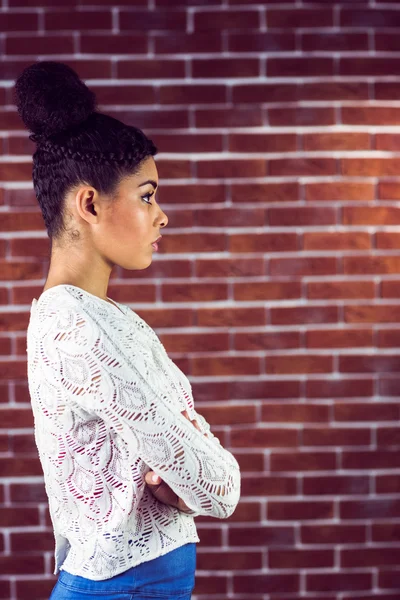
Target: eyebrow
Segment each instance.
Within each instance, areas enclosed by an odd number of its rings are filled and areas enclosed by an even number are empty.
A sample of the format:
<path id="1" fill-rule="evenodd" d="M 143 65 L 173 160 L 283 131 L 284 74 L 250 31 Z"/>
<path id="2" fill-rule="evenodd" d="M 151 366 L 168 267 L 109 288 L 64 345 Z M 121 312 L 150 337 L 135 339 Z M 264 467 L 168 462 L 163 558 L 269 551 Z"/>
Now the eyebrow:
<path id="1" fill-rule="evenodd" d="M 152 185 L 154 189 L 156 189 L 158 184 L 157 183 L 156 181 L 152 180 L 148 180 L 139 185 L 139 187 L 142 187 L 148 184 L 150 184 Z"/>

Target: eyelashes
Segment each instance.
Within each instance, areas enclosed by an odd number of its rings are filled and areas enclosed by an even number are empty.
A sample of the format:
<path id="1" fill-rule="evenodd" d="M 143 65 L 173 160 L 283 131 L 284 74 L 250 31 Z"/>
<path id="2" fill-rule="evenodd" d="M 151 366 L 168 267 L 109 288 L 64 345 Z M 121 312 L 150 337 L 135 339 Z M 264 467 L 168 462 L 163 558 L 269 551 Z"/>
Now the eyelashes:
<path id="1" fill-rule="evenodd" d="M 150 192 L 142 196 L 142 199 L 147 203 L 151 205 L 152 204 L 149 200 L 154 194 L 154 192 Z"/>

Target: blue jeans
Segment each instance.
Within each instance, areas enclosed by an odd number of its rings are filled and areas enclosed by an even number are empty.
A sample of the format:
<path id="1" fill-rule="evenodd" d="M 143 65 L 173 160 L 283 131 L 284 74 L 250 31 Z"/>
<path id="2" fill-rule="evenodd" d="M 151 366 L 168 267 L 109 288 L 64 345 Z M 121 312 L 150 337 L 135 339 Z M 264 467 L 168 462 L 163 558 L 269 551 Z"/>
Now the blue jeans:
<path id="1" fill-rule="evenodd" d="M 195 582 L 196 556 L 196 543 L 188 543 L 169 552 L 164 555 L 137 565 L 120 574 L 108 579 L 97 581 L 71 574 L 64 570 L 60 570 L 58 579 L 53 589 L 49 600 L 90 600 L 95 597 L 104 600 L 145 600 L 157 598 L 164 600 L 190 600 Z"/>

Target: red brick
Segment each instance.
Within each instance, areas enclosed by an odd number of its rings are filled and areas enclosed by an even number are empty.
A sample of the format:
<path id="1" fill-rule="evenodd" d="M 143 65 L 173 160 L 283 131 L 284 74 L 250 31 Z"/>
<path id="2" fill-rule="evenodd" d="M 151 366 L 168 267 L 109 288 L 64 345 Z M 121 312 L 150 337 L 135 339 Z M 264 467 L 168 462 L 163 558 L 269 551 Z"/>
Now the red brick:
<path id="1" fill-rule="evenodd" d="M 221 209 L 216 208 L 210 209 L 195 209 L 193 212 L 193 220 L 195 225 L 201 227 L 250 227 L 263 226 L 265 221 L 265 212 L 263 208 L 252 209 L 235 207 L 229 208 L 225 207 Z"/>
<path id="2" fill-rule="evenodd" d="M 264 264 L 262 258 L 252 258 L 248 259 L 244 258 L 220 259 L 217 261 L 213 259 L 196 259 L 195 266 L 195 273 L 196 277 L 218 278 L 231 277 L 239 278 L 253 276 L 260 276 L 264 274 Z"/>
<path id="3" fill-rule="evenodd" d="M 33 428 L 33 416 L 31 408 L 12 408 L 8 408 L 1 411 L 1 421 L 0 426 L 2 429 L 15 428 L 27 428 L 25 427 Z"/>
<path id="4" fill-rule="evenodd" d="M 7 556 L 0 556 L 0 572 L 4 575 L 19 575 L 21 572 L 21 562 L 23 565 L 23 570 L 24 574 L 35 574 L 44 572 L 44 556 L 34 556 L 24 553 L 14 553 L 13 555 Z"/>
<path id="5" fill-rule="evenodd" d="M 399 173 L 400 165 L 400 159 L 396 158 L 344 158 L 346 159 L 341 159 L 342 173 L 347 176 L 373 176 L 379 177 L 384 176 L 395 176 Z"/>
<path id="6" fill-rule="evenodd" d="M 299 298 L 301 297 L 301 287 L 299 282 L 273 282 L 268 281 L 264 282 L 254 282 L 236 283 L 233 287 L 233 295 L 235 300 L 240 301 L 273 300 L 285 300 Z"/>
<path id="7" fill-rule="evenodd" d="M 298 107 L 294 108 L 288 107 L 282 108 L 268 108 L 268 121 L 273 126 L 280 126 L 284 127 L 295 126 L 318 126 L 331 125 L 335 124 L 335 113 L 333 108 L 329 107 L 314 107 L 310 108 L 306 107 Z"/>
<path id="8" fill-rule="evenodd" d="M 236 381 L 231 383 L 230 393 L 230 397 L 235 400 L 250 399 L 280 399 L 299 398 L 300 394 L 300 386 L 299 381 L 286 379 L 282 380 L 272 379 L 274 380 L 256 381 L 247 380 L 243 381 Z"/>
<path id="9" fill-rule="evenodd" d="M 389 323 L 398 322 L 400 315 L 400 305 L 365 305 L 367 306 L 359 305 L 352 305 L 344 308 L 344 321 L 348 323 L 372 323 L 387 322 Z"/>
<path id="10" fill-rule="evenodd" d="M 261 418 L 263 422 L 284 423 L 316 423 L 329 421 L 330 415 L 330 407 L 325 404 L 298 403 L 274 404 L 270 403 L 268 404 L 263 404 L 262 409 Z"/>
<path id="11" fill-rule="evenodd" d="M 325 525 L 320 524 L 316 525 L 301 525 L 301 542 L 304 544 L 345 544 L 366 543 L 366 527 L 363 525 L 352 525 L 348 524 L 342 525 Z"/>
<path id="12" fill-rule="evenodd" d="M 378 382 L 379 386 L 379 393 L 384 396 L 398 396 L 400 393 L 400 379 L 395 377 L 385 376 L 379 378 Z"/>
<path id="13" fill-rule="evenodd" d="M 398 58 L 388 57 L 350 57 L 352 58 L 343 57 L 339 59 L 339 75 L 344 76 L 362 76 L 366 77 L 371 76 L 384 76 L 395 75 L 398 73 L 400 62 Z"/>
<path id="14" fill-rule="evenodd" d="M 400 430 L 398 426 L 390 427 L 385 427 L 383 426 L 377 429 L 377 445 L 380 447 L 395 446 L 399 445 L 400 439 Z"/>
<path id="15" fill-rule="evenodd" d="M 178 33 L 162 35 L 158 35 L 154 37 L 155 51 L 156 54 L 195 54 L 204 52 L 205 48 L 209 52 L 217 53 L 222 51 L 222 36 L 220 31 L 209 32 L 204 32 L 187 34 L 183 33 Z"/>
<path id="16" fill-rule="evenodd" d="M 194 78 L 219 78 L 234 77 L 238 78 L 247 77 L 256 77 L 260 75 L 260 63 L 258 58 L 213 58 L 211 63 L 209 59 L 192 59 L 192 72 Z"/>
<path id="17" fill-rule="evenodd" d="M 270 226 L 287 227 L 296 227 L 322 225 L 334 225 L 337 221 L 335 208 L 317 207 L 301 206 L 302 207 L 267 208 L 267 221 Z"/>
<path id="18" fill-rule="evenodd" d="M 232 133 L 229 137 L 229 151 L 234 152 L 247 152 L 245 153 L 262 152 L 270 153 L 279 152 L 287 152 L 296 151 L 297 147 L 297 140 L 296 135 L 292 134 L 254 134 Z"/>
<path id="19" fill-rule="evenodd" d="M 398 406 L 394 404 L 379 402 L 380 403 L 360 404 L 352 404 L 348 403 L 344 404 L 336 404 L 334 408 L 334 418 L 338 421 L 354 421 L 358 422 L 365 421 L 384 421 L 397 420 L 399 412 Z"/>
<path id="20" fill-rule="evenodd" d="M 372 379 L 365 378 L 361 379 L 350 379 L 340 378 L 331 380 L 327 379 L 321 380 L 314 379 L 306 382 L 306 398 L 334 398 L 371 397 L 374 395 L 374 389 Z"/>
<path id="21" fill-rule="evenodd" d="M 389 124 L 395 125 L 398 123 L 400 116 L 400 108 L 384 106 L 383 107 L 375 106 L 363 106 L 351 107 L 347 106 L 342 108 L 342 121 L 344 124 L 359 125 L 391 125 Z"/>
<path id="22" fill-rule="evenodd" d="M 135 79 L 133 78 L 144 79 L 151 79 L 151 80 L 164 78 L 168 79 L 177 78 L 184 78 L 185 74 L 185 64 L 183 60 L 136 60 L 121 60 L 116 63 L 117 77 L 122 78 Z"/>
<path id="23" fill-rule="evenodd" d="M 38 14 L 35 12 L 16 12 L 8 11 L 0 13 L 0 29 L 3 33 L 9 31 L 15 33 L 21 31 L 36 31 L 38 28 Z"/>
<path id="24" fill-rule="evenodd" d="M 340 348 L 363 347 L 374 346 L 374 339 L 372 329 L 365 330 L 363 329 L 347 329 L 343 330 L 324 330 L 308 331 L 306 334 L 306 348 Z"/>
<path id="25" fill-rule="evenodd" d="M 228 48 L 229 52 L 253 52 L 257 53 L 262 52 L 288 52 L 293 51 L 296 49 L 294 33 L 282 31 L 278 32 L 267 32 L 258 33 L 254 32 L 250 35 L 243 33 L 228 33 Z"/>
<path id="26" fill-rule="evenodd" d="M 87 30 L 92 31 L 96 29 L 111 30 L 112 24 L 112 16 L 110 10 L 78 10 L 70 9 L 55 11 L 48 11 L 44 13 L 44 25 L 46 30 L 71 30 L 75 31 L 80 30 L 86 31 Z"/>
<path id="27" fill-rule="evenodd" d="M 48 35 L 34 36 L 23 36 L 19 35 L 18 37 L 12 36 L 7 37 L 5 41 L 5 53 L 12 55 L 33 55 L 37 54 L 44 55 L 73 54 L 74 50 L 73 38 L 72 34 L 62 35 L 59 34 L 55 36 Z"/>
<path id="28" fill-rule="evenodd" d="M 397 568 L 392 570 L 380 570 L 378 577 L 378 583 L 379 587 L 384 588 L 400 588 L 400 575 Z M 387 594 L 383 596 L 383 600 L 397 600 L 398 592 L 394 594 Z"/>
<path id="29" fill-rule="evenodd" d="M 332 9 L 320 8 L 295 9 L 291 8 L 290 10 L 277 10 L 269 9 L 267 12 L 267 24 L 268 28 L 282 28 L 282 29 L 320 27 L 333 27 L 333 13 Z"/>
<path id="30" fill-rule="evenodd" d="M 300 331 L 287 331 L 271 332 L 255 331 L 257 332 L 245 333 L 235 333 L 233 343 L 235 350 L 280 350 L 300 347 Z"/>
<path id="31" fill-rule="evenodd" d="M 381 282 L 381 298 L 398 298 L 400 293 L 400 281 L 396 279 L 394 280 L 386 280 Z"/>
<path id="32" fill-rule="evenodd" d="M 159 328 L 169 328 L 186 327 L 184 326 L 190 327 L 194 325 L 194 311 L 191 309 L 180 309 L 178 312 L 175 308 L 169 309 L 164 308 L 159 310 L 155 309 L 141 310 L 136 309 L 136 312 L 154 329 Z"/>
<path id="33" fill-rule="evenodd" d="M 400 330 L 386 329 L 381 329 L 383 330 L 378 330 L 377 335 L 377 340 L 376 345 L 381 348 L 397 348 L 400 342 Z"/>
<path id="34" fill-rule="evenodd" d="M 37 506 L 33 508 L 29 507 L 17 507 L 4 507 L 0 508 L 0 527 L 9 527 L 38 526 L 39 524 L 39 515 Z"/>
<path id="35" fill-rule="evenodd" d="M 202 184 L 178 184 L 163 186 L 160 187 L 159 193 L 159 202 L 162 204 L 192 204 L 203 203 L 209 205 L 215 203 L 223 202 L 225 198 L 225 186 L 221 184 Z M 157 139 L 155 135 L 153 139 Z"/>
<path id="36" fill-rule="evenodd" d="M 371 441 L 371 433 L 369 428 L 352 428 L 337 427 L 333 428 L 327 424 L 326 428 L 318 427 L 309 427 L 305 426 L 303 430 L 303 438 L 302 443 L 303 447 L 312 446 L 327 446 L 338 447 L 370 445 Z"/>
<path id="37" fill-rule="evenodd" d="M 371 499 L 366 498 L 358 500 L 346 500 L 340 501 L 340 519 L 361 519 L 365 520 L 370 519 L 378 519 L 399 518 L 400 514 L 400 501 L 398 498 L 376 499 Z"/>
<path id="38" fill-rule="evenodd" d="M 367 257 L 356 256 L 352 257 L 344 257 L 343 262 L 344 274 L 383 274 L 400 273 L 400 259 L 396 256 L 369 256 Z"/>
<path id="39" fill-rule="evenodd" d="M 161 104 L 181 104 L 220 103 L 226 103 L 227 97 L 226 87 L 222 85 L 192 85 L 160 86 L 159 96 Z"/>
<path id="40" fill-rule="evenodd" d="M 207 594 L 211 589 L 214 593 L 218 593 L 223 595 L 227 595 L 227 576 L 214 576 L 207 574 L 207 577 L 196 576 L 196 580 L 194 590 L 193 588 L 193 593 L 197 595 L 200 594 Z"/>
<path id="41" fill-rule="evenodd" d="M 372 538 L 372 542 L 397 542 L 400 536 L 399 525 L 394 523 L 374 523 L 371 528 Z"/>
<path id="42" fill-rule="evenodd" d="M 400 234 L 392 232 L 376 232 L 376 248 L 381 249 L 387 249 L 391 250 L 400 248 Z"/>
<path id="43" fill-rule="evenodd" d="M 188 115 L 188 111 L 181 109 L 177 110 L 173 109 L 159 109 L 156 111 L 152 109 L 147 110 L 142 109 L 138 110 L 117 110 L 119 111 L 108 110 L 107 114 L 121 120 L 128 125 L 133 125 L 142 129 L 150 130 L 174 128 L 173 129 L 187 128 L 189 124 Z"/>
<path id="44" fill-rule="evenodd" d="M 254 453 L 253 451 L 251 454 L 245 453 L 241 454 L 241 453 L 235 450 L 235 457 L 239 464 L 241 470 L 254 472 L 255 471 L 263 471 L 264 467 L 264 455 L 260 452 Z M 239 504 L 237 508 L 243 505 Z M 244 520 L 248 520 L 246 517 Z"/>
<path id="45" fill-rule="evenodd" d="M 299 306 L 297 307 L 283 307 L 271 308 L 271 324 L 274 325 L 314 324 L 327 323 L 334 323 L 338 322 L 339 315 L 337 306 Z"/>
<path id="46" fill-rule="evenodd" d="M 335 257 L 303 257 L 299 258 L 274 258 L 270 259 L 270 275 L 275 276 L 312 276 L 323 275 L 321 276 L 334 275 L 337 273 L 337 262 Z"/>
<path id="47" fill-rule="evenodd" d="M 5 461 L 0 461 L 0 477 L 17 477 L 39 475 L 44 474 L 38 458 L 14 457 L 15 458 L 9 458 Z"/>
<path id="48" fill-rule="evenodd" d="M 306 576 L 306 590 L 312 592 L 319 592 L 346 591 L 350 590 L 354 591 L 361 590 L 372 589 L 372 573 L 361 571 L 345 572 L 339 571 L 334 573 L 330 572 L 308 573 Z"/>
<path id="49" fill-rule="evenodd" d="M 170 234 L 164 236 L 160 248 L 166 253 L 181 253 L 204 252 L 218 252 L 226 250 L 226 241 L 225 236 L 221 235 L 217 236 L 213 234 L 197 233 L 188 233 L 186 234 Z"/>
<path id="50" fill-rule="evenodd" d="M 368 85 L 364 82 L 359 82 L 343 81 L 333 82 L 329 80 L 315 83 L 310 82 L 303 85 L 300 87 L 298 96 L 300 100 L 310 100 L 314 101 L 331 100 L 369 100 L 369 90 Z M 325 32 L 322 36 L 326 36 Z"/>
<path id="51" fill-rule="evenodd" d="M 257 29 L 260 24 L 260 19 L 258 11 L 254 10 L 231 10 L 227 11 L 217 10 L 205 11 L 195 13 L 194 18 L 194 27 L 195 31 L 210 31 L 215 29 L 219 31 L 226 30 L 237 29 L 241 30 L 246 29 Z"/>
<path id="52" fill-rule="evenodd" d="M 302 50 L 308 52 L 312 51 L 333 52 L 346 52 L 369 51 L 369 42 L 367 33 L 362 32 L 350 33 L 345 32 L 337 33 L 330 33 L 325 31 L 320 33 L 304 33 L 301 37 L 301 44 Z"/>
<path id="53" fill-rule="evenodd" d="M 304 250 L 366 250 L 371 249 L 371 234 L 364 232 L 326 232 L 322 233 L 306 232 L 303 237 Z M 323 215 L 326 209 L 319 209 Z M 316 211 L 316 208 L 311 208 L 310 211 Z"/>
<path id="54" fill-rule="evenodd" d="M 332 58 L 328 57 L 293 57 L 289 58 L 271 58 L 267 59 L 267 77 L 307 77 L 334 76 L 334 63 Z"/>
<path id="55" fill-rule="evenodd" d="M 0 166 L 0 181 L 31 181 L 32 177 L 32 169 L 31 164 L 27 163 L 2 163 Z M 17 221 L 18 217 L 22 217 L 22 213 L 16 217 L 15 215 L 8 216 L 8 222 Z M 35 218 L 37 218 L 38 222 L 40 221 L 40 217 L 39 213 L 31 215 Z M 26 229 L 28 225 L 26 217 L 23 222 L 25 222 L 24 227 Z M 43 218 L 42 220 L 42 226 L 43 224 Z"/>
<path id="56" fill-rule="evenodd" d="M 35 578 L 30 580 L 25 578 L 20 580 L 16 579 L 16 584 L 17 596 L 19 600 L 31 600 L 32 596 L 32 591 L 34 588 L 35 593 L 38 598 L 49 598 L 52 590 L 57 580 L 53 575 L 51 578 L 46 577 L 46 578 L 43 577 L 39 579 Z"/>
<path id="57" fill-rule="evenodd" d="M 337 174 L 336 160 L 332 158 L 288 158 L 282 159 L 269 160 L 268 163 L 269 170 L 268 174 L 272 176 L 278 176 L 282 177 L 293 176 L 329 176 Z"/>
<path id="58" fill-rule="evenodd" d="M 196 567 L 200 569 L 215 570 L 226 570 L 249 569 L 254 568 L 259 570 L 262 566 L 262 552 L 246 552 L 242 550 L 235 552 L 207 552 L 209 553 L 201 552 L 197 553 L 197 558 Z"/>
<path id="59" fill-rule="evenodd" d="M 253 527 L 249 526 L 240 528 L 238 527 L 228 529 L 229 546 L 265 546 L 271 547 L 294 544 L 294 530 L 293 526 L 273 526 L 259 525 L 261 526 Z"/>
<path id="60" fill-rule="evenodd" d="M 54 551 L 54 535 L 52 530 L 47 530 L 48 531 L 15 533 L 11 533 L 10 539 L 11 543 L 11 552 L 21 552 L 34 551 L 38 552 L 43 551 Z"/>
<path id="61" fill-rule="evenodd" d="M 400 488 L 400 476 L 396 474 L 389 474 L 387 475 L 376 475 L 376 490 L 378 494 L 394 493 L 398 493 Z M 393 524 L 391 524 L 391 531 L 394 533 L 396 530 Z M 381 524 L 382 526 L 385 524 Z"/>
<path id="62" fill-rule="evenodd" d="M 370 137 L 368 133 L 358 132 L 348 132 L 344 133 L 338 132 L 321 133 L 316 133 L 304 134 L 303 138 L 304 150 L 309 151 L 335 151 L 342 150 L 346 151 L 357 150 L 370 150 L 371 148 Z"/>
<path id="63" fill-rule="evenodd" d="M 297 569 L 310 568 L 315 569 L 334 566 L 334 554 L 332 549 L 322 550 L 295 549 L 291 550 L 271 549 L 269 552 L 269 565 L 271 569 Z"/>
<path id="64" fill-rule="evenodd" d="M 293 202 L 299 200 L 299 184 L 296 182 L 281 182 L 279 183 L 263 183 L 257 184 L 253 183 L 245 184 L 234 184 L 231 186 L 232 194 L 232 202 L 252 202 L 250 203 L 259 202 L 280 202 Z"/>
<path id="65" fill-rule="evenodd" d="M 388 31 L 382 32 L 378 30 L 374 31 L 374 43 L 376 51 L 391 52 L 395 52 L 400 50 L 400 42 L 398 37 L 395 32 Z M 398 82 L 392 82 L 396 85 Z M 381 82 L 384 83 L 392 83 L 390 82 Z"/>
<path id="66" fill-rule="evenodd" d="M 251 84 L 240 84 L 234 85 L 232 89 L 233 97 L 233 103 L 249 103 L 254 104 L 272 102 L 287 102 L 289 97 L 294 102 L 298 97 L 299 90 L 297 84 L 283 84 L 279 83 L 275 84 L 257 83 L 253 83 Z"/>
<path id="67" fill-rule="evenodd" d="M 334 511 L 333 502 L 329 501 L 312 501 L 308 500 L 300 501 L 276 501 L 272 500 L 268 502 L 267 509 L 267 519 L 277 521 L 281 520 L 290 521 L 297 521 L 323 519 L 332 519 L 334 515 Z"/>
<path id="68" fill-rule="evenodd" d="M 261 108 L 257 107 L 248 108 L 234 107 L 233 108 L 209 109 L 200 109 L 195 111 L 195 126 L 198 128 L 220 128 L 261 126 L 263 124 L 263 120 Z"/>
<path id="69" fill-rule="evenodd" d="M 270 233 L 271 234 L 259 233 L 254 233 L 252 234 L 231 234 L 229 241 L 229 250 L 232 252 L 236 252 L 240 253 L 247 252 L 259 253 L 270 252 L 275 252 L 296 251 L 298 247 L 297 235 L 293 233 L 278 234 Z"/>
<path id="70" fill-rule="evenodd" d="M 395 469 L 399 467 L 400 459 L 398 451 L 386 449 L 380 449 L 376 451 L 349 451 L 343 453 L 342 462 L 342 469 Z M 383 514 L 381 518 L 385 518 Z"/>
<path id="71" fill-rule="evenodd" d="M 293 472 L 319 471 L 336 470 L 336 457 L 334 452 L 304 452 L 293 454 L 287 452 L 283 453 L 280 453 L 272 451 L 270 459 L 271 469 L 272 472 L 286 472 L 295 471 Z"/>
<path id="72" fill-rule="evenodd" d="M 241 375 L 255 375 L 260 374 L 261 370 L 260 360 L 258 357 L 238 356 L 228 356 L 224 357 L 220 356 L 216 356 L 212 357 L 194 357 L 192 360 L 192 374 L 195 376 L 218 376 Z"/>
<path id="73" fill-rule="evenodd" d="M 264 308 L 254 308 L 250 311 L 246 308 L 238 308 L 202 308 L 197 310 L 198 326 L 220 327 L 251 326 L 264 325 L 266 318 Z"/>
<path id="74" fill-rule="evenodd" d="M 286 573 L 282 574 L 274 574 L 258 575 L 254 574 L 250 577 L 247 575 L 234 575 L 232 579 L 233 583 L 233 587 L 235 594 L 251 594 L 250 598 L 254 598 L 254 594 L 261 590 L 265 593 L 273 592 L 274 593 L 291 593 L 299 591 L 300 585 L 299 574 L 291 573 Z"/>
<path id="75" fill-rule="evenodd" d="M 378 198 L 382 200 L 396 200 L 400 199 L 400 183 L 395 181 L 390 181 L 381 180 L 378 184 Z"/>
<path id="76" fill-rule="evenodd" d="M 314 202 L 317 201 L 363 201 L 365 202 L 375 200 L 375 195 L 374 184 L 366 182 L 338 181 L 336 182 L 310 183 L 305 184 L 305 192 L 306 200 Z"/>
<path id="77" fill-rule="evenodd" d="M 244 177 L 263 177 L 266 173 L 266 168 L 265 161 L 261 159 L 224 159 L 226 160 L 200 161 L 197 164 L 198 177 L 203 178 L 221 178 Z"/>
<path id="78" fill-rule="evenodd" d="M 357 355 L 342 356 L 339 359 L 339 371 L 345 373 L 363 373 L 396 372 L 400 367 L 400 358 L 397 354 L 361 355 Z"/>
<path id="79" fill-rule="evenodd" d="M 0 598 L 3 600 L 7 600 L 11 597 L 11 593 L 10 582 L 5 580 L 1 580 L 3 581 L 0 581 Z"/>
<path id="80" fill-rule="evenodd" d="M 332 371 L 332 356 L 302 355 L 293 355 L 279 356 L 274 355 L 269 357 L 266 366 L 266 372 L 272 374 L 284 374 L 307 373 L 328 373 Z"/>
<path id="81" fill-rule="evenodd" d="M 168 353 L 206 352 L 225 351 L 230 350 L 228 334 L 220 333 L 215 333 L 185 334 L 182 333 L 178 334 L 160 334 L 159 337 L 161 340 Z"/>
<path id="82" fill-rule="evenodd" d="M 134 12 L 125 10 L 120 11 L 119 21 L 121 31 L 125 31 L 129 30 L 134 31 L 145 32 L 155 30 L 180 30 L 184 32 L 186 28 L 186 22 L 187 20 L 185 11 L 181 10 L 174 10 L 174 7 L 167 10 L 157 9 L 156 11 L 150 10 L 135 10 Z"/>
<path id="83" fill-rule="evenodd" d="M 164 283 L 161 288 L 161 296 L 162 302 L 198 302 L 213 301 L 228 300 L 228 288 L 227 284 L 219 283 L 186 283 L 182 285 Z"/>
<path id="84" fill-rule="evenodd" d="M 391 28 L 396 27 L 400 25 L 400 12 L 397 10 L 377 8 L 372 8 L 368 7 L 367 9 L 363 8 L 359 9 L 353 8 L 348 9 L 344 8 L 341 10 L 340 21 L 341 26 L 346 27 L 360 27 L 364 29 L 367 27 L 378 28 L 386 27 Z"/>
<path id="85" fill-rule="evenodd" d="M 214 426 L 219 425 L 238 425 L 248 423 L 256 423 L 256 406 L 247 404 L 247 403 L 241 406 L 237 405 L 232 406 L 219 406 L 201 407 L 201 413 L 205 419 Z M 200 362 L 208 359 L 199 358 Z M 198 359 L 194 359 L 195 362 Z"/>
<path id="86" fill-rule="evenodd" d="M 292 429 L 276 429 L 278 428 L 269 429 L 264 427 L 262 428 L 252 428 L 233 430 L 231 432 L 231 443 L 232 447 L 268 448 L 277 447 L 287 448 L 299 445 L 299 432 Z"/>
<path id="87" fill-rule="evenodd" d="M 95 92 L 98 103 L 102 105 L 106 105 L 110 104 L 119 105 L 128 104 L 126 105 L 137 104 L 150 104 L 155 102 L 155 91 L 153 87 L 145 85 L 113 85 L 111 86 L 91 86 L 91 89 Z"/>
<path id="88" fill-rule="evenodd" d="M 242 478 L 241 485 L 241 495 L 246 496 L 254 496 L 261 495 L 259 496 L 288 495 L 296 495 L 296 477 L 283 477 L 263 476 L 257 475 L 257 476 Z"/>
<path id="89" fill-rule="evenodd" d="M 394 134 L 381 134 L 377 133 L 375 137 L 376 150 L 380 150 L 394 152 L 398 152 L 400 149 L 400 135 Z"/>
<path id="90" fill-rule="evenodd" d="M 374 97 L 378 100 L 392 100 L 398 97 L 400 89 L 400 83 L 396 80 L 394 81 L 379 81 L 375 82 L 374 87 Z M 389 32 L 384 33 L 385 39 Z M 396 36 L 397 40 L 399 38 Z"/>

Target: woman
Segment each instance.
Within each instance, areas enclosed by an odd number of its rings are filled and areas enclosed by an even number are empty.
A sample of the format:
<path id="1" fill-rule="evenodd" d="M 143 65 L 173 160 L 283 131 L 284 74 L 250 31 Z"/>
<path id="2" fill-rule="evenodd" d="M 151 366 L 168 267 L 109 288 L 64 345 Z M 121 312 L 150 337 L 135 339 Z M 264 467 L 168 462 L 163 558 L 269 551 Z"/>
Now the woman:
<path id="1" fill-rule="evenodd" d="M 194 586 L 197 534 L 194 517 L 202 514 L 224 519 L 234 512 L 240 496 L 240 473 L 237 461 L 213 435 L 206 420 L 195 411 L 190 382 L 168 356 L 155 332 L 129 307 L 107 297 L 108 280 L 115 264 L 132 271 L 148 268 L 168 218 L 156 201 L 158 175 L 154 159 L 157 149 L 143 132 L 97 111 L 95 97 L 72 69 L 61 63 L 46 61 L 27 66 L 15 83 L 17 108 L 37 147 L 33 157 L 33 183 L 51 243 L 51 264 L 42 295 L 33 299 L 27 335 L 28 381 L 35 422 L 35 438 L 43 470 L 55 540 L 55 571 L 59 576 L 50 600 L 152 598 L 189 599 Z"/>

